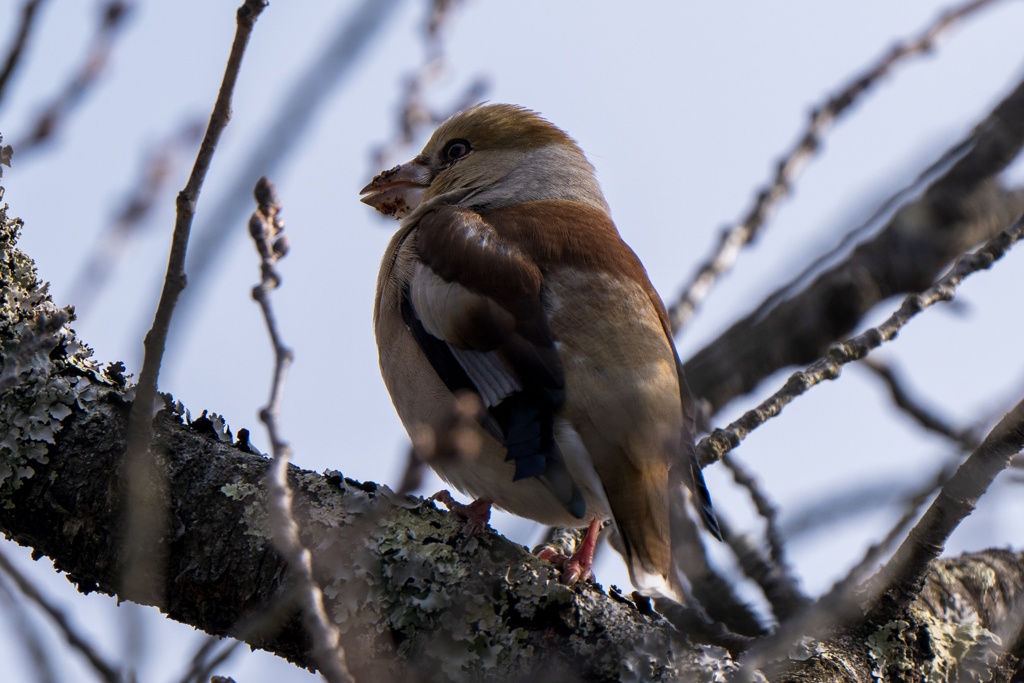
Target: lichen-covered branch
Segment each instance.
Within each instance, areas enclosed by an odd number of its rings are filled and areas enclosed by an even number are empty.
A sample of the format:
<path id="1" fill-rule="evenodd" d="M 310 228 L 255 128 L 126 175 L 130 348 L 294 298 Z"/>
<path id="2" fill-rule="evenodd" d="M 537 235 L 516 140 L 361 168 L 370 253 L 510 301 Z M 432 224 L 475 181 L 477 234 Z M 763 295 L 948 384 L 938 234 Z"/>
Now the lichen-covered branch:
<path id="1" fill-rule="evenodd" d="M 489 530 L 466 543 L 460 521 L 422 501 L 331 473 L 323 475 L 291 468 L 288 473 L 303 544 L 312 550 L 314 579 L 324 588 L 325 608 L 338 628 L 356 680 L 394 681 L 482 681 L 486 680 L 633 681 L 720 680 L 738 668 L 731 654 L 716 646 L 696 645 L 664 619 L 613 589 L 561 585 L 556 569 Z M 311 664 L 310 641 L 302 625 L 289 572 L 272 545 L 264 479 L 270 462 L 205 414 L 192 420 L 180 406 L 169 406 L 156 415 L 151 453 L 165 477 L 169 521 L 158 540 L 166 549 L 160 589 L 134 592 L 120 580 L 124 549 L 117 502 L 122 493 L 111 474 L 125 454 L 131 394 L 117 366 L 101 369 L 89 359 L 89 350 L 64 325 L 49 353 L 32 356 L 0 399 L 0 531 L 48 558 L 84 592 L 97 591 L 157 606 L 170 617 L 216 635 L 232 635 L 307 667 Z M 979 660 L 1004 673 L 1016 666 L 1019 652 L 1019 594 L 1024 581 L 1024 556 L 1006 552 L 991 570 L 985 611 L 966 627 L 960 612 L 931 612 L 931 604 L 969 605 L 985 584 L 943 571 L 952 562 L 973 562 L 973 558 L 935 562 L 924 592 L 898 624 L 883 624 L 875 633 L 843 633 L 775 666 L 771 680 L 797 680 L 786 667 L 827 666 L 846 673 L 840 680 L 869 680 L 874 669 L 890 661 L 954 673 Z M 6 358 L 25 333 L 35 340 L 40 313 L 53 308 L 30 260 L 12 246 L 20 225 L 0 212 L 0 355 Z M 908 634 L 925 633 L 946 637 L 944 649 L 912 649 Z M 1006 649 L 981 651 L 995 643 L 996 633 Z M 958 650 L 951 639 L 969 644 Z"/>
<path id="2" fill-rule="evenodd" d="M 808 642 L 791 649 L 788 656 L 765 667 L 763 671 L 772 683 L 813 681 L 824 682 L 875 683 L 879 681 L 988 681 L 995 683 L 1019 682 L 1022 671 L 1022 620 L 1024 616 L 1024 562 L 1021 553 L 992 549 L 981 552 L 938 561 L 931 565 L 922 592 L 902 615 L 866 628 L 841 632 L 823 642 Z"/>

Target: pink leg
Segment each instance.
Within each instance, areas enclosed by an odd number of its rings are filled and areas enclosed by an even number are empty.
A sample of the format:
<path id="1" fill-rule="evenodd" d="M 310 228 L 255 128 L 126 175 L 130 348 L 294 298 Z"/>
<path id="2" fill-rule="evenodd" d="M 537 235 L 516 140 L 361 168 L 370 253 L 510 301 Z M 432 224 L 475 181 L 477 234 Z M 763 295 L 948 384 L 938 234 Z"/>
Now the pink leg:
<path id="1" fill-rule="evenodd" d="M 466 521 L 464 536 L 471 537 L 488 527 L 492 501 L 485 499 L 478 499 L 467 505 L 461 504 L 454 500 L 449 491 L 442 490 L 432 495 L 429 500 L 437 501 L 443 504 L 453 513 Z"/>
<path id="2" fill-rule="evenodd" d="M 562 582 L 568 585 L 572 585 L 581 580 L 586 581 L 593 580 L 592 566 L 597 542 L 601 526 L 601 521 L 595 517 L 590 523 L 582 543 L 572 556 L 567 556 L 550 548 L 544 548 L 537 553 L 538 557 L 563 568 Z"/>

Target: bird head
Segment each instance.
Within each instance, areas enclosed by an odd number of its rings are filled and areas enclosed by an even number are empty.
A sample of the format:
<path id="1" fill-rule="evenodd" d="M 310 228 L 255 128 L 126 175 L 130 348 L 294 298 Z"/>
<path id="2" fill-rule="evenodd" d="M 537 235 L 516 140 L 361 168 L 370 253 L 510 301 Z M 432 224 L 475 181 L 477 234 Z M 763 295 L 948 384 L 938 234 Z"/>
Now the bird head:
<path id="1" fill-rule="evenodd" d="M 531 110 L 509 104 L 481 104 L 455 114 L 439 126 L 419 154 L 408 162 L 381 173 L 360 191 L 362 201 L 386 215 L 401 219 L 417 210 L 440 204 L 459 205 L 481 210 L 546 199 L 559 199 L 583 202 L 608 213 L 608 207 L 594 175 L 594 170 L 575 141 L 564 132 Z"/>

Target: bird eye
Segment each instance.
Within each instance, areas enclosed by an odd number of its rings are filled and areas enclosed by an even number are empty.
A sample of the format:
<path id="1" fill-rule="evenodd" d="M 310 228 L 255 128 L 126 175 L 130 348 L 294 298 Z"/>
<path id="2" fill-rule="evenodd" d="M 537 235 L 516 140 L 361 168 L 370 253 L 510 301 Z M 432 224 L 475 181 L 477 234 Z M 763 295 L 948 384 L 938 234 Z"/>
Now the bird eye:
<path id="1" fill-rule="evenodd" d="M 443 160 L 447 163 L 453 162 L 467 155 L 472 149 L 470 144 L 467 140 L 461 139 L 457 139 L 451 141 L 446 144 L 442 152 Z"/>

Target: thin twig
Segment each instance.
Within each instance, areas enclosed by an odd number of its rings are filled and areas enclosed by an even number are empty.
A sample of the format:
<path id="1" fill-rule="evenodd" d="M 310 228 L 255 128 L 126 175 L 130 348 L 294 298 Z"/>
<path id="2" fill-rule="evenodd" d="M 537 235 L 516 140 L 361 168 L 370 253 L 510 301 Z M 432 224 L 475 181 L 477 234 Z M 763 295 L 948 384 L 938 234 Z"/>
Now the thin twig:
<path id="1" fill-rule="evenodd" d="M 821 533 L 829 526 L 843 522 L 849 522 L 857 516 L 871 514 L 884 507 L 899 506 L 902 502 L 917 496 L 918 487 L 895 481 L 890 477 L 886 477 L 853 482 L 847 488 L 824 490 L 820 498 L 810 501 L 794 511 L 788 512 L 783 528 L 788 539 L 792 540 L 808 534 Z"/>
<path id="2" fill-rule="evenodd" d="M 703 465 L 720 459 L 739 444 L 751 431 L 778 414 L 794 399 L 821 382 L 838 378 L 842 366 L 865 357 L 871 350 L 892 339 L 917 314 L 938 302 L 951 300 L 959 283 L 971 274 L 988 268 L 1024 236 L 1024 217 L 1021 218 L 974 253 L 961 256 L 947 274 L 923 292 L 907 296 L 900 308 L 879 326 L 871 328 L 847 341 L 832 344 L 827 355 L 804 370 L 794 373 L 779 391 L 724 429 L 716 429 L 698 443 L 698 453 Z"/>
<path id="3" fill-rule="evenodd" d="M 844 578 L 834 584 L 830 591 L 818 602 L 827 605 L 839 604 L 847 596 L 852 595 L 856 585 L 862 581 L 870 571 L 876 568 L 883 555 L 887 552 L 917 517 L 922 506 L 930 499 L 947 483 L 956 470 L 956 464 L 943 467 L 935 477 L 906 500 L 904 512 L 882 540 L 869 546 L 860 561 L 849 570 Z"/>
<path id="4" fill-rule="evenodd" d="M 190 660 L 189 668 L 181 679 L 181 683 L 202 683 L 208 680 L 212 670 L 233 655 L 242 641 L 231 639 L 214 657 L 210 656 L 223 640 L 209 635 Z"/>
<path id="5" fill-rule="evenodd" d="M 820 638 L 837 626 L 864 613 L 866 606 L 878 600 L 887 586 L 879 580 L 883 575 L 882 570 L 865 586 L 860 585 L 868 571 L 874 568 L 918 514 L 921 507 L 940 489 L 945 489 L 951 481 L 951 467 L 944 467 L 937 475 L 907 502 L 906 510 L 897 522 L 892 526 L 884 539 L 868 548 L 859 562 L 852 567 L 843 578 L 834 585 L 810 607 L 781 625 L 775 633 L 755 645 L 742 657 L 742 673 L 738 680 L 750 680 L 752 673 L 770 661 L 783 657 L 801 640 L 807 637 Z M 941 552 L 941 545 L 935 552 L 933 559 Z"/>
<path id="6" fill-rule="evenodd" d="M 751 473 L 734 458 L 726 454 L 723 458 L 723 463 L 732 473 L 734 481 L 739 485 L 747 490 L 758 514 L 766 521 L 766 538 L 771 558 L 782 569 L 787 569 L 785 558 L 784 541 L 778 525 L 778 511 L 774 504 L 761 489 L 760 485 Z"/>
<path id="7" fill-rule="evenodd" d="M 32 30 L 39 9 L 42 4 L 42 0 L 27 0 L 23 6 L 20 24 L 14 41 L 11 46 L 3 67 L 0 71 L 0 104 L 2 104 L 7 86 L 11 77 L 19 65 L 26 51 L 27 42 Z"/>
<path id="8" fill-rule="evenodd" d="M 965 451 L 973 450 L 980 440 L 971 429 L 957 429 L 912 398 L 901 379 L 890 365 L 875 359 L 867 358 L 862 365 L 885 383 L 896 406 L 900 408 L 925 429 L 946 437 L 954 442 Z"/>
<path id="9" fill-rule="evenodd" d="M 214 656 L 209 659 L 197 670 L 193 679 L 188 679 L 190 683 L 204 683 L 209 680 L 213 680 L 212 671 L 226 661 L 235 654 L 243 643 L 239 640 L 233 640 L 227 644 Z"/>
<path id="10" fill-rule="evenodd" d="M 692 518 L 688 503 L 683 496 L 672 496 L 670 507 L 673 558 L 679 570 L 690 585 L 692 596 L 711 620 L 721 623 L 732 632 L 746 636 L 760 636 L 766 633 L 764 626 L 756 612 L 737 591 L 738 585 L 711 563 L 696 523 Z M 720 514 L 718 521 L 723 537 L 728 539 L 730 530 L 727 518 Z M 687 624 L 676 624 L 684 632 Z"/>
<path id="11" fill-rule="evenodd" d="M 886 618 L 904 608 L 920 591 L 930 563 L 940 555 L 950 535 L 964 519 L 972 513 L 978 500 L 987 490 L 998 474 L 1008 467 L 1013 458 L 1024 449 L 1024 399 L 1003 418 L 949 480 L 942 487 L 937 497 L 886 565 L 873 579 L 877 589 L 869 592 L 870 598 L 864 610 L 872 619 Z"/>
<path id="12" fill-rule="evenodd" d="M 795 276 L 777 289 L 760 303 L 750 316 L 755 319 L 762 317 L 797 291 L 798 287 L 805 286 L 811 276 L 820 273 L 826 264 L 837 262 L 839 255 L 849 252 L 860 239 L 872 233 L 884 230 L 886 224 L 890 224 L 900 207 L 918 201 L 922 191 L 971 151 L 975 144 L 974 136 L 969 136 L 941 154 L 939 158 L 920 171 L 911 182 L 887 196 L 871 213 L 867 218 L 844 234 L 834 246 L 812 260 Z"/>
<path id="13" fill-rule="evenodd" d="M 734 397 L 747 394 L 774 371 L 791 366 L 805 366 L 827 352 L 829 345 L 852 331 L 878 303 L 892 296 L 922 291 L 944 273 L 951 261 L 995 236 L 1024 211 L 1024 190 L 1005 190 L 997 178 L 1024 149 L 1024 80 L 1020 81 L 972 130 L 936 170 L 939 174 L 920 196 L 899 208 L 876 235 L 856 247 L 850 254 L 767 312 L 761 305 L 691 357 L 684 365 L 691 389 L 707 403 L 712 414 Z"/>
<path id="14" fill-rule="evenodd" d="M 724 520 L 720 518 L 723 539 L 732 551 L 742 572 L 758 585 L 771 607 L 777 621 L 783 622 L 811 604 L 811 600 L 801 591 L 797 577 L 788 567 L 782 567 L 765 555 L 762 548 L 753 535 L 735 532 L 729 523 L 721 524 Z"/>
<path id="15" fill-rule="evenodd" d="M 431 0 L 431 12 L 422 35 L 424 46 L 425 58 L 419 69 L 405 80 L 403 93 L 399 104 L 398 133 L 390 143 L 377 146 L 371 154 L 372 172 L 391 166 L 396 155 L 403 149 L 416 141 L 424 131 L 433 128 L 456 112 L 478 103 L 484 96 L 489 86 L 487 80 L 481 76 L 476 77 L 455 100 L 454 104 L 440 110 L 433 109 L 426 102 L 425 93 L 431 84 L 437 82 L 448 70 L 445 54 L 444 31 L 451 22 L 457 6 L 462 0 Z"/>
<path id="16" fill-rule="evenodd" d="M 100 23 L 86 56 L 80 68 L 66 85 L 42 111 L 30 133 L 14 144 L 22 159 L 24 154 L 53 139 L 72 111 L 83 102 L 106 68 L 115 40 L 134 6 L 125 0 L 110 0 L 100 10 Z"/>
<path id="17" fill-rule="evenodd" d="M 210 656 L 221 641 L 212 637 L 203 643 L 190 660 L 189 670 L 180 679 L 181 683 L 204 683 L 210 680 L 213 670 L 238 651 L 239 645 L 265 641 L 280 630 L 295 614 L 299 588 L 293 584 L 265 604 L 244 614 L 227 632 L 227 636 L 230 640 L 216 655 Z"/>
<path id="18" fill-rule="evenodd" d="M 63 635 L 68 644 L 82 655 L 100 678 L 108 683 L 121 683 L 121 677 L 116 667 L 106 661 L 76 628 L 66 614 L 44 596 L 38 590 L 10 561 L 4 553 L 0 552 L 0 568 L 14 583 L 23 595 L 37 605 L 51 620 L 55 626 Z"/>
<path id="19" fill-rule="evenodd" d="M 745 573 L 759 585 L 772 606 L 777 619 L 784 620 L 809 603 L 809 599 L 800 591 L 798 579 L 786 558 L 784 539 L 779 526 L 777 508 L 764 492 L 757 479 L 738 461 L 728 453 L 723 459 L 723 463 L 732 473 L 735 482 L 747 490 L 758 514 L 765 520 L 765 540 L 769 553 L 768 557 L 763 557 L 758 548 L 750 546 L 745 535 L 732 534 L 727 540 Z"/>
<path id="20" fill-rule="evenodd" d="M 669 310 L 673 333 L 677 334 L 688 322 L 719 279 L 733 267 L 741 249 L 752 241 L 783 199 L 788 196 L 803 167 L 821 148 L 824 137 L 838 120 L 862 95 L 907 58 L 929 53 L 948 30 L 965 18 L 998 0 L 972 0 L 944 13 L 917 37 L 894 46 L 863 74 L 823 104 L 813 109 L 806 129 L 796 145 L 778 161 L 773 180 L 759 191 L 753 205 L 740 222 L 723 230 L 717 247 L 711 256 L 701 265 L 693 278 Z"/>
<path id="21" fill-rule="evenodd" d="M 9 623 L 13 638 L 21 643 L 27 657 L 31 661 L 37 683 L 57 683 L 59 679 L 54 669 L 54 659 L 53 646 L 30 617 L 26 604 L 11 588 L 0 572 L 0 613 Z"/>
<path id="22" fill-rule="evenodd" d="M 452 21 L 455 8 L 462 0 L 431 0 L 431 10 L 422 35 L 426 56 L 419 69 L 405 80 L 402 96 L 398 106 L 397 134 L 389 143 L 377 145 L 371 152 L 372 173 L 376 174 L 379 170 L 390 166 L 401 151 L 416 141 L 425 130 L 435 127 L 454 113 L 479 102 L 484 96 L 489 86 L 485 78 L 479 76 L 470 83 L 452 106 L 440 111 L 429 107 L 424 96 L 425 91 L 446 72 L 444 31 Z M 405 466 L 397 491 L 402 494 L 412 494 L 421 487 L 426 463 L 421 454 L 411 447 L 407 453 Z"/>
<path id="23" fill-rule="evenodd" d="M 280 284 L 280 277 L 275 269 L 277 261 L 287 253 L 288 243 L 282 232 L 283 224 L 278 217 L 281 207 L 274 186 L 264 177 L 257 182 L 255 193 L 258 206 L 249 223 L 250 231 L 261 257 L 261 282 L 252 289 L 252 296 L 259 304 L 274 348 L 275 368 L 268 404 L 260 411 L 260 419 L 265 424 L 271 441 L 272 461 L 266 477 L 268 492 L 268 510 L 274 545 L 287 562 L 300 589 L 300 603 L 306 626 L 313 642 L 312 654 L 322 675 L 332 683 L 355 681 L 348 670 L 338 631 L 324 609 L 322 592 L 313 575 L 311 552 L 303 545 L 298 524 L 292 514 L 293 493 L 287 478 L 291 448 L 282 438 L 279 427 L 279 417 L 287 371 L 293 356 L 292 351 L 284 345 L 270 301 L 270 292 Z"/>
<path id="24" fill-rule="evenodd" d="M 184 268 L 187 248 L 196 205 L 220 137 L 230 118 L 232 97 L 244 53 L 255 22 L 267 4 L 267 0 L 245 0 L 236 13 L 237 28 L 221 85 L 211 117 L 188 182 L 177 198 L 177 214 L 165 280 L 152 326 L 145 338 L 143 363 L 129 420 L 125 472 L 127 487 L 125 554 L 126 589 L 138 599 L 145 595 L 149 601 L 158 602 L 161 570 L 158 555 L 166 511 L 158 498 L 162 477 L 148 453 L 153 413 L 156 406 L 158 378 L 171 321 L 177 301 L 186 284 Z"/>
<path id="25" fill-rule="evenodd" d="M 254 136 L 249 154 L 237 167 L 245 169 L 259 169 L 259 173 L 271 175 L 295 154 L 304 138 L 316 121 L 316 114 L 338 91 L 345 78 L 364 62 L 360 59 L 376 37 L 389 23 L 396 11 L 402 4 L 400 0 L 362 0 L 352 12 L 344 17 L 327 41 L 306 67 L 288 79 L 289 88 L 273 98 L 265 98 L 268 107 L 272 99 L 277 108 L 271 115 L 262 135 Z M 229 239 L 230 231 L 250 212 L 253 177 L 252 173 L 239 173 L 230 179 L 228 188 L 219 193 L 196 227 L 195 238 L 188 262 L 189 281 L 193 288 L 202 291 L 208 278 L 216 272 L 214 266 L 233 242 Z M 183 298 L 178 312 L 179 321 L 174 334 L 184 334 L 202 298 L 194 296 Z"/>

